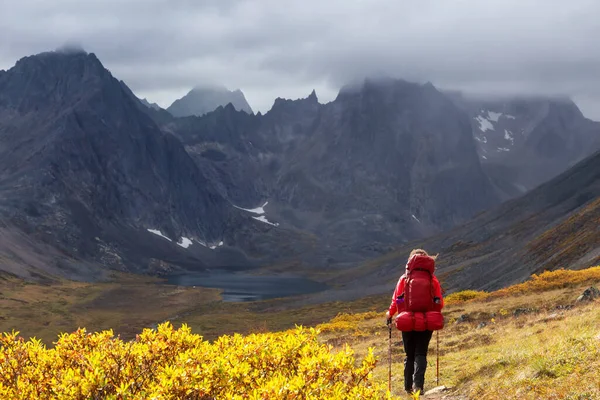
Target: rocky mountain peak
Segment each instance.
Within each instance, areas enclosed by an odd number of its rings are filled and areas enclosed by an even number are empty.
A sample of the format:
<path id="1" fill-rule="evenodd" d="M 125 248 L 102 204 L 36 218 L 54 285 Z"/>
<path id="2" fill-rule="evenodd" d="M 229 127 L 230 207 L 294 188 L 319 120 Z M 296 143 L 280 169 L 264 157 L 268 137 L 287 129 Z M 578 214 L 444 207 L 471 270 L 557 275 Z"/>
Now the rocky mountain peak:
<path id="1" fill-rule="evenodd" d="M 40 74 L 48 76 L 67 75 L 80 73 L 81 74 L 86 73 L 90 75 L 94 74 L 102 76 L 109 74 L 95 54 L 82 51 L 72 51 L 68 52 L 56 51 L 50 51 L 24 57 L 17 61 L 15 65 L 16 70 L 25 77 Z"/>
<path id="2" fill-rule="evenodd" d="M 377 77 L 375 78 L 366 78 L 362 81 L 358 82 L 352 82 L 343 86 L 338 93 L 336 100 L 350 100 L 359 98 L 366 99 L 372 99 L 382 103 L 394 103 L 398 101 L 406 102 L 398 107 L 403 107 L 408 104 L 409 99 L 414 99 L 418 98 L 425 99 L 430 102 L 437 98 L 438 104 L 444 104 L 448 105 L 448 98 L 445 96 L 431 83 L 421 84 L 400 79 L 388 77 Z"/>
<path id="3" fill-rule="evenodd" d="M 51 233 L 49 240 L 78 254 L 94 255 L 101 251 L 95 238 L 105 237 L 110 226 L 121 226 L 131 230 L 149 228 L 160 230 L 175 241 L 185 234 L 205 242 L 221 239 L 230 206 L 218 193 L 213 184 L 199 169 L 179 141 L 173 135 L 162 133 L 151 118 L 141 110 L 142 106 L 122 83 L 113 78 L 93 54 L 52 52 L 29 57 L 20 61 L 0 78 L 0 117 L 0 144 L 0 211 L 17 217 L 25 230 L 34 225 L 40 231 Z"/>
<path id="4" fill-rule="evenodd" d="M 221 106 L 225 106 L 230 103 L 234 106 L 236 110 L 252 114 L 253 112 L 242 91 L 238 89 L 230 91 L 225 87 L 221 85 L 197 85 L 183 97 L 175 101 L 167 109 L 174 117 L 197 116 L 201 116 L 214 110 Z"/>
<path id="5" fill-rule="evenodd" d="M 21 112 L 33 111 L 45 102 L 63 101 L 73 96 L 84 96 L 90 87 L 97 87 L 104 83 L 109 83 L 112 77 L 93 53 L 77 52 L 61 52 L 55 51 L 22 58 L 9 70 L 1 75 L 3 91 L 0 95 L 0 104 L 17 106 Z"/>
<path id="6" fill-rule="evenodd" d="M 276 98 L 270 112 L 276 112 L 279 110 L 288 110 L 291 108 L 299 106 L 310 106 L 319 105 L 318 99 L 314 88 L 311 93 L 306 97 L 293 100 L 279 97 Z"/>

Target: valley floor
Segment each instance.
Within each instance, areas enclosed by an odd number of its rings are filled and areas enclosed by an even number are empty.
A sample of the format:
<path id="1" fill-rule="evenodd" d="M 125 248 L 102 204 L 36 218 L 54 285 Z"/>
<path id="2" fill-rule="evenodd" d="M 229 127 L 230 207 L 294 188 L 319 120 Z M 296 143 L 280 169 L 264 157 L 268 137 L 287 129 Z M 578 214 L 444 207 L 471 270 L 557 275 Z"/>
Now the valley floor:
<path id="1" fill-rule="evenodd" d="M 60 281 L 49 284 L 30 283 L 13 277 L 0 277 L 0 332 L 19 331 L 24 338 L 36 337 L 51 346 L 61 332 L 72 332 L 81 326 L 90 331 L 112 330 L 127 341 L 145 328 L 154 327 L 162 321 L 171 321 L 175 327 L 185 323 L 206 339 L 212 340 L 223 334 L 261 332 L 286 330 L 297 325 L 312 326 L 329 320 L 341 312 L 360 312 L 378 309 L 387 302 L 387 296 L 368 297 L 352 302 L 337 301 L 311 305 L 298 305 L 299 297 L 243 303 L 229 303 L 221 301 L 220 290 L 198 287 L 188 287 L 168 285 L 159 280 L 145 276 L 116 273 L 110 282 L 90 283 Z"/>

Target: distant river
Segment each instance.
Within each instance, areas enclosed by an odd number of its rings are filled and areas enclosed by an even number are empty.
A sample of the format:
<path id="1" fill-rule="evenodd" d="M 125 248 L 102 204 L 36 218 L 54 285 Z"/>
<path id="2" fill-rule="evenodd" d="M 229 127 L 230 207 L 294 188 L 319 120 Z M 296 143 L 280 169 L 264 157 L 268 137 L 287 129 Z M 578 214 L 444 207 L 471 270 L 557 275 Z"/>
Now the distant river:
<path id="1" fill-rule="evenodd" d="M 241 302 L 263 300 L 318 292 L 326 289 L 327 285 L 305 278 L 289 275 L 256 275 L 218 270 L 207 272 L 189 272 L 171 275 L 167 277 L 168 283 L 183 286 L 196 286 L 223 289 L 222 296 L 224 302 Z"/>

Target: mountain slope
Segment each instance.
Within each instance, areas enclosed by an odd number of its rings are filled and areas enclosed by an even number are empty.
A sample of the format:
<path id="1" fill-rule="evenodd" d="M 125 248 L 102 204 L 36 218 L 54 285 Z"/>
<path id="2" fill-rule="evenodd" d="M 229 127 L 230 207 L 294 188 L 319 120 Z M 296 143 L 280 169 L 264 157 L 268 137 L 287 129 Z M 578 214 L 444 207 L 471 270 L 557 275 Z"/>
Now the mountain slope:
<path id="1" fill-rule="evenodd" d="M 161 132 L 155 124 L 138 106 L 93 54 L 49 52 L 21 59 L 13 68 L 0 75 L 0 212 L 16 225 L 34 230 L 37 235 L 60 245 L 68 252 L 80 257 L 100 257 L 102 235 L 118 226 L 140 229 L 158 229 L 176 241 L 185 236 L 207 243 L 221 241 L 233 208 L 217 191 L 212 183 L 199 169 L 175 137 Z M 118 255 L 114 261 L 124 267 Z"/>
<path id="2" fill-rule="evenodd" d="M 348 296 L 355 287 L 369 288 L 363 292 L 382 293 L 389 289 L 405 262 L 411 248 L 422 247 L 433 253 L 439 252 L 438 273 L 447 290 L 479 289 L 492 290 L 522 281 L 532 274 L 548 269 L 566 268 L 579 269 L 600 263 L 600 233 L 597 228 L 600 217 L 600 152 L 597 152 L 564 173 L 524 195 L 485 212 L 463 225 L 442 234 L 404 246 L 384 257 L 364 265 L 340 280 L 345 282 Z"/>
<path id="3" fill-rule="evenodd" d="M 249 114 L 254 113 L 246 100 L 244 94 L 238 89 L 234 91 L 228 91 L 225 87 L 213 86 L 200 86 L 194 88 L 183 97 L 175 101 L 167 109 L 174 117 L 200 116 L 213 111 L 220 106 L 225 106 L 230 103 L 239 111 L 243 111 Z"/>

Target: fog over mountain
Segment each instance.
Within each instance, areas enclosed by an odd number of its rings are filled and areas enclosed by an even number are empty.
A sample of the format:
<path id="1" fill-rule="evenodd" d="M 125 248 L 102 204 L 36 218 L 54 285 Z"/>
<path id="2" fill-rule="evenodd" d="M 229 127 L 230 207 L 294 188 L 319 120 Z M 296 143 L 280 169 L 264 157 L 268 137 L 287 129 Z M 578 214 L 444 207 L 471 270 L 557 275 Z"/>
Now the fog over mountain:
<path id="1" fill-rule="evenodd" d="M 21 57 L 57 48 L 65 43 L 80 43 L 87 51 L 94 52 L 113 73 L 128 84 L 137 95 L 166 108 L 201 81 L 241 89 L 255 112 L 267 112 L 277 97 L 298 99 L 315 88 L 322 103 L 334 100 L 340 88 L 349 81 L 380 73 L 420 83 L 430 81 L 439 88 L 490 94 L 563 94 L 573 98 L 586 117 L 600 120 L 600 82 L 597 78 L 600 62 L 596 42 L 600 29 L 596 16 L 600 13 L 600 3 L 588 0 L 570 1 L 560 6 L 541 0 L 504 0 L 449 2 L 434 1 L 406 2 L 383 0 L 360 2 L 307 0 L 302 2 L 268 0 L 253 2 L 243 0 L 207 1 L 198 2 L 150 0 L 76 2 L 71 0 L 44 2 L 25 0 L 3 4 L 0 14 L 0 68 L 8 69 Z"/>

